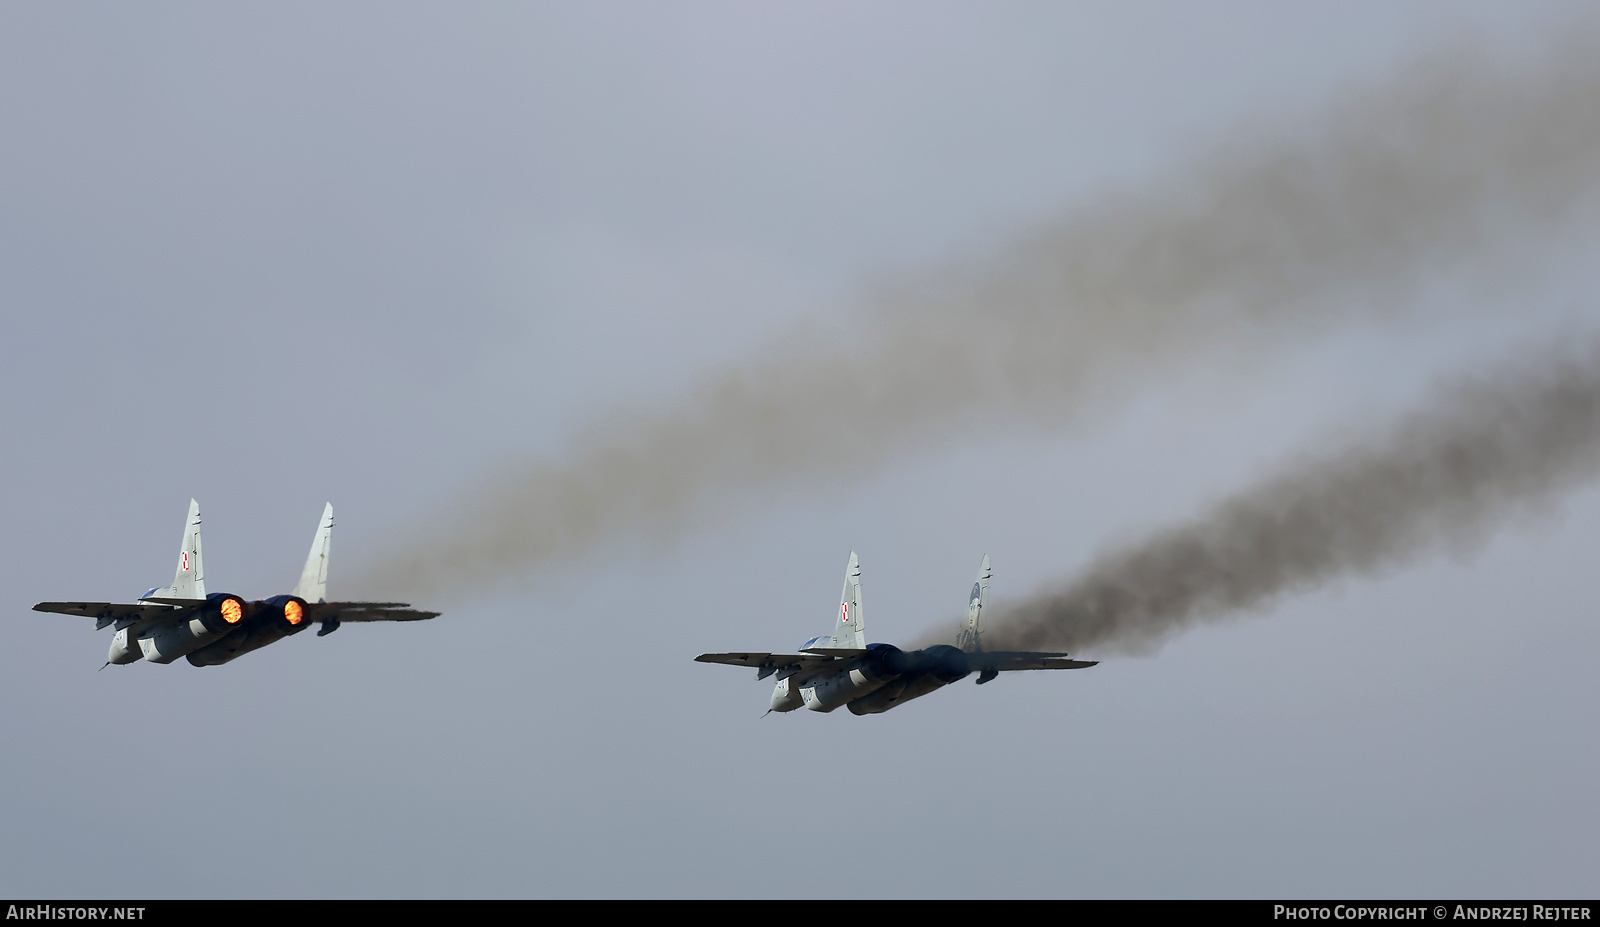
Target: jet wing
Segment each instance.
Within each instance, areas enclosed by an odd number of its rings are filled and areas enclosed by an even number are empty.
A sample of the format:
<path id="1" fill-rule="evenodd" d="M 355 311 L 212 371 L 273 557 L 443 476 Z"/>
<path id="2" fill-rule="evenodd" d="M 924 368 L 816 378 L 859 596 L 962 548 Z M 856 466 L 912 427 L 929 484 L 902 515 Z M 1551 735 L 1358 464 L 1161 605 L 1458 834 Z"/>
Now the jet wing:
<path id="1" fill-rule="evenodd" d="M 1086 661 L 1069 659 L 1067 653 L 1033 652 L 1009 652 L 998 651 L 967 654 L 971 664 L 975 669 L 1000 671 L 1085 668 L 1096 665 L 1098 661 Z"/>
<path id="2" fill-rule="evenodd" d="M 833 661 L 834 657 L 816 654 L 781 654 L 754 652 L 734 652 L 701 654 L 695 658 L 696 662 L 744 666 L 781 668 L 791 666 L 806 668 L 822 665 Z"/>
<path id="3" fill-rule="evenodd" d="M 162 604 L 124 604 L 89 602 L 41 602 L 32 607 L 34 611 L 56 613 L 113 620 L 131 617 L 135 618 L 164 613 L 176 613 L 180 609 Z"/>
<path id="4" fill-rule="evenodd" d="M 306 605 L 306 613 L 309 620 L 346 622 L 355 621 L 406 621 L 430 619 L 439 616 L 439 612 L 424 611 L 411 608 L 408 603 L 382 602 L 333 602 Z"/>
<path id="5" fill-rule="evenodd" d="M 32 607 L 35 611 L 95 618 L 97 630 L 123 619 L 145 619 L 179 615 L 186 609 L 166 604 L 124 604 L 93 602 L 41 602 Z"/>

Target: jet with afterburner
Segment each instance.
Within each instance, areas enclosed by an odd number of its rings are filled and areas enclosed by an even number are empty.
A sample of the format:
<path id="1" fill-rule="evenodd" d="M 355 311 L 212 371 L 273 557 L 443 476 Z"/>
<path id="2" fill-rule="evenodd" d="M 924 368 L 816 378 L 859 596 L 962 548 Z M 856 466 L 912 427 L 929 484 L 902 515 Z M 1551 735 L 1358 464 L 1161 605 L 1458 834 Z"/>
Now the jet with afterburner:
<path id="1" fill-rule="evenodd" d="M 695 658 L 698 662 L 757 667 L 757 680 L 777 676 L 769 711 L 787 712 L 802 707 L 825 713 L 845 705 L 855 715 L 880 713 L 977 672 L 980 685 L 995 679 L 1002 671 L 1082 668 L 1096 665 L 1096 661 L 1072 660 L 1067 653 L 986 651 L 981 646 L 980 622 L 991 574 L 990 559 L 985 555 L 970 595 L 967 616 L 958 633 L 956 646 L 942 644 L 908 652 L 888 644 L 865 644 L 858 555 L 851 553 L 833 635 L 807 640 L 795 654 L 742 652 L 701 654 Z"/>
<path id="2" fill-rule="evenodd" d="M 88 602 L 41 602 L 33 610 L 96 618 L 96 630 L 116 626 L 106 665 L 122 665 L 141 661 L 166 665 L 182 657 L 195 666 L 218 665 L 297 633 L 314 624 L 321 624 L 317 637 L 331 633 L 346 621 L 407 621 L 434 618 L 440 613 L 412 609 L 407 603 L 377 602 L 328 602 L 326 594 L 333 511 L 327 503 L 299 581 L 289 593 L 251 602 L 230 593 L 207 593 L 202 565 L 199 503 L 191 499 L 173 585 L 151 589 L 132 604 Z"/>

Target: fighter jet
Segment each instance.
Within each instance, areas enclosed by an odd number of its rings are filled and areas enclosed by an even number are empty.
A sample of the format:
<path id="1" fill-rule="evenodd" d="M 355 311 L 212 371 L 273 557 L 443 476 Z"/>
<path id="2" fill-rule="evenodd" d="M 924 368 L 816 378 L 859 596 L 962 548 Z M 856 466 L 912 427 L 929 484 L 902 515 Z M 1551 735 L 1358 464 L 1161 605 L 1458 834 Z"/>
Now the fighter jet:
<path id="1" fill-rule="evenodd" d="M 977 672 L 979 685 L 995 679 L 1001 671 L 1081 668 L 1096 665 L 1096 661 L 1071 660 L 1067 653 L 984 651 L 981 645 L 980 618 L 985 605 L 991 572 L 990 559 L 985 555 L 970 595 L 967 616 L 957 636 L 957 646 L 939 644 L 922 650 L 904 651 L 890 644 L 865 644 L 858 555 L 850 553 L 838 616 L 833 635 L 810 638 L 793 654 L 755 653 L 712 653 L 696 656 L 698 662 L 757 667 L 757 680 L 777 675 L 769 711 L 787 712 L 802 707 L 826 713 L 844 705 L 855 715 L 880 713 Z"/>
<path id="2" fill-rule="evenodd" d="M 331 503 L 326 505 L 299 581 L 290 593 L 252 602 L 230 593 L 206 593 L 201 554 L 201 523 L 198 502 L 190 500 L 175 577 L 171 586 L 150 589 L 133 604 L 82 602 L 41 602 L 33 610 L 94 617 L 97 631 L 113 624 L 116 628 L 105 665 L 125 665 L 141 660 L 166 665 L 184 656 L 194 666 L 220 665 L 319 623 L 318 637 L 327 635 L 347 621 L 405 621 L 435 618 L 439 613 L 412 609 L 405 603 L 371 602 L 327 602 L 326 588 L 333 513 Z"/>

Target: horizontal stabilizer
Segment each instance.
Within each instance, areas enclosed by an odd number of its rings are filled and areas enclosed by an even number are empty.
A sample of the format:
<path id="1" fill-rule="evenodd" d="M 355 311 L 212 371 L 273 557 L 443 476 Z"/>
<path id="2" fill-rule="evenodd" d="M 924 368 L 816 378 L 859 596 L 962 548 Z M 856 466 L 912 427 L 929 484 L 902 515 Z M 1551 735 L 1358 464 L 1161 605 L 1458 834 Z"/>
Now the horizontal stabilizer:
<path id="1" fill-rule="evenodd" d="M 802 653 L 835 658 L 844 658 L 863 655 L 868 652 L 866 648 L 828 648 L 818 647 L 816 648 L 805 648 Z"/>

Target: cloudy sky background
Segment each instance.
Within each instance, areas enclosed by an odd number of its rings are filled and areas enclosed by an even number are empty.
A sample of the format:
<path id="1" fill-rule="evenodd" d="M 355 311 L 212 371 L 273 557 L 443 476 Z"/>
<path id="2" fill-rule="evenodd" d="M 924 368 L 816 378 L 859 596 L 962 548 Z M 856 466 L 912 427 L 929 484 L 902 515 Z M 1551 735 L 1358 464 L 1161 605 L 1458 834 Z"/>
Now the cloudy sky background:
<path id="1" fill-rule="evenodd" d="M 448 564 L 466 545 L 459 525 L 430 530 L 533 461 L 566 461 L 589 437 L 679 415 L 706 383 L 818 337 L 849 339 L 882 293 L 929 286 L 1085 204 L 1163 187 L 1203 155 L 1317 125 L 1328 107 L 1428 56 L 1479 47 L 1515 66 L 1579 20 L 1576 4 L 636 6 L 5 7 L 0 22 L 0 270 L 6 607 L 12 659 L 0 682 L 0 894 L 75 897 L 710 895 L 853 896 L 1594 896 L 1600 864 L 1600 755 L 1592 677 L 1600 645 L 1600 492 L 1583 488 L 1442 551 L 1190 632 L 1083 672 L 1015 674 L 979 689 L 966 681 L 881 716 L 761 716 L 770 690 L 740 670 L 691 663 L 704 650 L 783 650 L 829 628 L 848 551 L 861 553 L 869 637 L 902 643 L 954 622 L 982 553 L 994 557 L 994 610 L 1062 580 L 1101 550 L 1193 514 L 1296 456 L 1406 413 L 1438 382 L 1597 328 L 1593 209 L 1468 261 L 1430 267 L 1388 307 L 1256 351 L 1220 351 L 1130 373 L 1067 422 L 995 413 L 863 470 L 813 467 L 493 573 L 437 578 L 416 603 L 446 613 L 428 624 L 348 626 L 327 639 L 304 635 L 223 667 L 99 667 L 109 638 L 86 620 L 28 612 L 41 599 L 125 600 L 168 580 L 188 498 L 202 502 L 208 588 L 262 598 L 292 586 L 324 500 L 337 506 L 331 594 L 386 596 L 372 581 L 421 547 Z"/>

